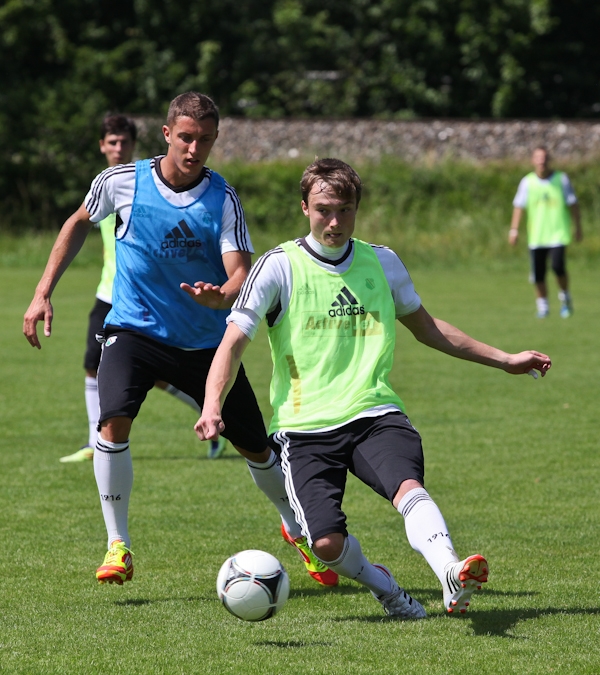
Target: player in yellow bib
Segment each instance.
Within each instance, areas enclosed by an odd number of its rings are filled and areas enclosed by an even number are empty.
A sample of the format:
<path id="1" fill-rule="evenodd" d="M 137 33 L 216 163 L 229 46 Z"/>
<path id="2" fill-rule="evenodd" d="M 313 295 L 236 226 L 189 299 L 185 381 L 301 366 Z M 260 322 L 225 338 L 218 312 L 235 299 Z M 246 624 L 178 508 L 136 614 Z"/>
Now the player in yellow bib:
<path id="1" fill-rule="evenodd" d="M 202 415 L 195 427 L 200 439 L 216 439 L 224 429 L 221 408 L 235 377 L 244 351 L 264 317 L 267 321 L 273 361 L 271 400 L 274 412 L 268 441 L 280 456 L 290 503 L 313 554 L 334 571 L 367 587 L 389 615 L 402 619 L 424 619 L 426 610 L 397 583 L 388 567 L 367 560 L 357 539 L 348 532 L 342 502 L 348 470 L 394 505 L 404 519 L 410 545 L 424 556 L 441 583 L 445 610 L 451 613 L 467 611 L 472 593 L 488 579 L 488 563 L 480 553 L 459 559 L 441 512 L 424 487 L 424 463 L 420 437 L 406 416 L 403 404 L 390 385 L 389 376 L 394 357 L 396 320 L 400 321 L 421 343 L 450 355 L 518 374 L 539 371 L 543 377 L 552 364 L 548 356 L 531 350 L 512 355 L 473 339 L 447 323 L 431 317 L 422 305 L 404 264 L 392 250 L 352 238 L 363 185 L 353 168 L 337 159 L 322 159 L 307 167 L 301 180 L 302 208 L 310 223 L 310 234 L 266 252 L 253 266 L 228 317 L 228 327 L 210 368 Z"/>
<path id="2" fill-rule="evenodd" d="M 535 284 L 537 313 L 538 318 L 546 318 L 549 314 L 549 306 L 546 279 L 547 259 L 550 255 L 553 270 L 559 287 L 560 315 L 564 319 L 571 316 L 573 308 L 569 287 L 569 280 L 566 269 L 566 249 L 572 240 L 572 228 L 575 223 L 575 241 L 581 241 L 583 237 L 580 214 L 576 197 L 568 177 L 564 172 L 554 171 L 550 168 L 550 157 L 548 151 L 541 146 L 533 150 L 532 159 L 534 170 L 522 179 L 513 202 L 513 212 L 509 234 L 509 243 L 514 246 L 518 242 L 519 226 L 524 212 L 527 217 L 528 244 L 531 260 L 531 276 Z"/>

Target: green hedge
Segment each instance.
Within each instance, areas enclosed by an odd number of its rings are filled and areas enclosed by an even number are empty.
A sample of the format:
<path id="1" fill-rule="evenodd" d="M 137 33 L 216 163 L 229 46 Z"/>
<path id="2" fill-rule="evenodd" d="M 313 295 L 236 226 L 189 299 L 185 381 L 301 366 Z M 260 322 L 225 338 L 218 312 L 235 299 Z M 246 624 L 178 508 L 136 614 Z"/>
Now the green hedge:
<path id="1" fill-rule="evenodd" d="M 356 236 L 371 241 L 388 245 L 398 251 L 409 266 L 449 266 L 481 263 L 487 265 L 522 264 L 526 242 L 522 241 L 516 251 L 507 246 L 507 236 L 512 208 L 511 204 L 520 178 L 529 170 L 528 166 L 505 162 L 480 165 L 462 162 L 451 162 L 414 166 L 399 161 L 389 160 L 378 164 L 356 166 L 364 182 L 364 195 L 359 212 Z M 242 200 L 256 250 L 260 253 L 282 241 L 306 232 L 308 224 L 300 209 L 299 181 L 304 165 L 296 162 L 278 163 L 213 165 L 237 190 Z M 590 163 L 562 167 L 570 174 L 581 205 L 585 238 L 583 243 L 571 246 L 570 256 L 586 263 L 596 262 L 600 256 L 600 199 L 599 195 L 600 167 Z M 25 231 L 25 245 L 22 237 L 4 236 L 1 243 L 0 261 L 6 266 L 45 261 L 54 234 L 35 234 Z M 96 263 L 100 250 L 99 238 L 92 235 L 80 257 L 79 264 Z"/>

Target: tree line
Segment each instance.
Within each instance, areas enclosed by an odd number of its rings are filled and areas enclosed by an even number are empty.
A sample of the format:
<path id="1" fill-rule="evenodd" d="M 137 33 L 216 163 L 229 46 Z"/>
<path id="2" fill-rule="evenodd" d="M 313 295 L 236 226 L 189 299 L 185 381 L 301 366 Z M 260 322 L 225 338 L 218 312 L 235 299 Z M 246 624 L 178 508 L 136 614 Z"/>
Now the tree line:
<path id="1" fill-rule="evenodd" d="M 97 152 L 98 125 L 105 112 L 116 111 L 140 115 L 164 115 L 169 100 L 182 91 L 196 89 L 214 96 L 223 114 L 251 117 L 372 117 L 381 118 L 450 117 L 473 118 L 508 117 L 600 117 L 600 47 L 597 35 L 600 24 L 600 5 L 577 0 L 193 0 L 5 0 L 0 9 L 0 225 L 51 227 L 77 204 L 92 175 L 103 166 Z"/>

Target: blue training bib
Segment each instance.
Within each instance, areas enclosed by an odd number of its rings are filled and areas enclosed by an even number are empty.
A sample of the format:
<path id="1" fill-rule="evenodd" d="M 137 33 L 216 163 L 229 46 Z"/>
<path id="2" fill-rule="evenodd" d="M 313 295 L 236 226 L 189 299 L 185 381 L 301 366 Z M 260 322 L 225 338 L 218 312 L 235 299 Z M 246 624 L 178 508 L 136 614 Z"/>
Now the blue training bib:
<path id="1" fill-rule="evenodd" d="M 168 345 L 186 349 L 217 348 L 223 335 L 229 310 L 215 310 L 199 305 L 178 286 L 183 282 L 193 285 L 198 280 L 222 286 L 228 279 L 222 260 L 220 245 L 223 203 L 225 199 L 225 181 L 218 173 L 211 172 L 210 185 L 198 200 L 185 207 L 177 207 L 169 203 L 160 193 L 155 185 L 150 166 L 150 160 L 136 161 L 136 182 L 131 214 L 126 231 L 116 241 L 116 273 L 113 291 L 113 306 L 104 323 L 135 330 Z"/>

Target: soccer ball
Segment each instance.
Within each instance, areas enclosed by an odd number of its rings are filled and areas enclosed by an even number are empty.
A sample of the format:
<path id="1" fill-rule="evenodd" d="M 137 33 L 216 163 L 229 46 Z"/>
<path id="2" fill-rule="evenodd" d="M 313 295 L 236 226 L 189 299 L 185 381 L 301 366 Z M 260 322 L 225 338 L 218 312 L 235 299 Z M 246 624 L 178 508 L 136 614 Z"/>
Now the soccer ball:
<path id="1" fill-rule="evenodd" d="M 227 559 L 223 564 L 218 574 L 216 586 L 218 595 L 226 609 L 235 616 L 246 621 L 261 621 L 270 618 L 282 609 L 288 598 L 289 592 L 289 578 L 287 572 L 277 558 L 266 552 L 258 550 L 245 550 Z"/>

